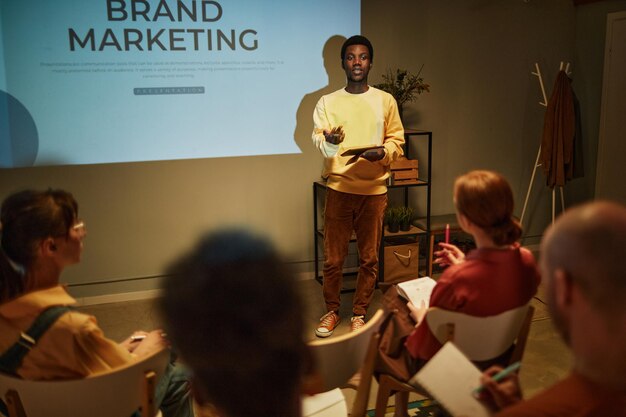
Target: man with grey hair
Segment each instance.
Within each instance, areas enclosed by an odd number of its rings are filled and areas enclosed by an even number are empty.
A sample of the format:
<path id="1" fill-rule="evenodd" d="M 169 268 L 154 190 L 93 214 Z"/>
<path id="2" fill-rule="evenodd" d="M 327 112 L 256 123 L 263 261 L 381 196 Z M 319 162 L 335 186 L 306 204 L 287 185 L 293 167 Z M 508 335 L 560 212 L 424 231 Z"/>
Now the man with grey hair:
<path id="1" fill-rule="evenodd" d="M 497 383 L 490 377 L 500 370 L 495 367 L 486 371 L 481 380 L 501 410 L 496 417 L 527 416 L 626 416 L 626 207 L 612 202 L 592 202 L 567 210 L 544 235 L 541 246 L 541 267 L 543 280 L 548 284 L 548 306 L 556 328 L 572 351 L 574 360 L 572 372 L 568 377 L 529 400 L 523 402 L 517 376 L 512 376 Z"/>

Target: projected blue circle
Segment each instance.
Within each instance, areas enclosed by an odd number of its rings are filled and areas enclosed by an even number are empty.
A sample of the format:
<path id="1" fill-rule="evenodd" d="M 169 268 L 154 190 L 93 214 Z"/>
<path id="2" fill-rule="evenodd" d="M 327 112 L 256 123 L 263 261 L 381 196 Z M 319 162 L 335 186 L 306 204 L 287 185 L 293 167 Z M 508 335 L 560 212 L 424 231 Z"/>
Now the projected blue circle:
<path id="1" fill-rule="evenodd" d="M 38 132 L 32 116 L 23 104 L 9 93 L 0 90 L 0 151 L 0 166 L 5 167 L 11 167 L 30 166 L 34 165 L 37 156 L 39 144 Z"/>

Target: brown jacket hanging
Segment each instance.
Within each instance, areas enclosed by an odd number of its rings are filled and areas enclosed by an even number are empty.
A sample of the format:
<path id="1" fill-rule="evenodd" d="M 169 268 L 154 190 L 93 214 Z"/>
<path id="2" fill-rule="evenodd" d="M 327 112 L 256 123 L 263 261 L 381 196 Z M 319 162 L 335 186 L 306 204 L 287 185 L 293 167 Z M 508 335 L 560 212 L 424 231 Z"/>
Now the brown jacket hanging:
<path id="1" fill-rule="evenodd" d="M 564 186 L 566 181 L 572 179 L 574 166 L 574 151 L 575 117 L 573 92 L 569 78 L 564 71 L 560 71 L 555 82 L 553 93 L 549 101 L 545 115 L 540 158 L 544 172 L 547 177 L 547 185 L 552 188 L 556 186 Z"/>

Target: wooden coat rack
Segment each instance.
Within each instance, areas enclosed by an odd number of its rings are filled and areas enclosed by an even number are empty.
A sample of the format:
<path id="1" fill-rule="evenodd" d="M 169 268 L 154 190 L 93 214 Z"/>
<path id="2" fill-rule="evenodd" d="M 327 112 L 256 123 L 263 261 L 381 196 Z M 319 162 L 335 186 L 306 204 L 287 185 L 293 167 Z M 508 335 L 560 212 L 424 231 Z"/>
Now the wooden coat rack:
<path id="1" fill-rule="evenodd" d="M 520 222 L 523 226 L 524 217 L 532 188 L 537 169 L 541 164 L 539 161 L 541 153 L 541 141 L 539 147 L 530 181 L 528 187 L 521 215 Z M 530 73 L 538 77 L 543 99 L 539 104 L 547 108 L 548 103 L 545 89 L 540 69 L 538 63 L 535 63 L 535 72 Z M 554 223 L 555 217 L 555 187 L 552 190 L 552 223 Z M 561 60 L 559 70 L 560 71 L 564 70 L 567 75 L 570 74 L 569 70 L 570 62 L 565 63 Z M 560 191 L 561 207 L 562 212 L 565 209 L 563 187 L 559 186 Z"/>

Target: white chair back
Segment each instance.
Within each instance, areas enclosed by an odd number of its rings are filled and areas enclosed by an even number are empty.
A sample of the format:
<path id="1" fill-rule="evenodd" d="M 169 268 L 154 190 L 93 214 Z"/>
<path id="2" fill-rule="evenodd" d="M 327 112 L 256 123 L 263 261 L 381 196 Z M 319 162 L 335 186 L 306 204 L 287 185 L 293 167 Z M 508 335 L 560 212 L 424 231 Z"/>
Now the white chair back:
<path id="1" fill-rule="evenodd" d="M 496 315 L 484 317 L 471 316 L 463 313 L 450 311 L 435 307 L 430 307 L 426 315 L 426 320 L 431 331 L 441 344 L 451 339 L 469 359 L 475 361 L 486 361 L 497 357 L 505 352 L 515 341 L 525 320 L 529 306 L 525 305 Z"/>
<path id="2" fill-rule="evenodd" d="M 31 381 L 0 373 L 0 395 L 6 404 L 15 399 L 16 392 L 24 412 L 18 412 L 16 416 L 37 417 L 70 417 L 74 416 L 105 417 L 130 417 L 140 406 L 151 409 L 154 415 L 157 411 L 153 405 L 141 403 L 153 397 L 154 388 L 162 375 L 169 361 L 170 354 L 167 348 L 142 360 L 112 371 L 81 379 L 57 381 Z"/>
<path id="3" fill-rule="evenodd" d="M 328 391 L 335 388 L 344 386 L 352 376 L 356 374 L 363 364 L 373 334 L 378 331 L 384 316 L 383 310 L 379 309 L 369 321 L 360 330 L 329 338 L 315 340 L 308 343 L 314 357 L 317 375 L 321 378 L 322 386 L 320 391 Z"/>

